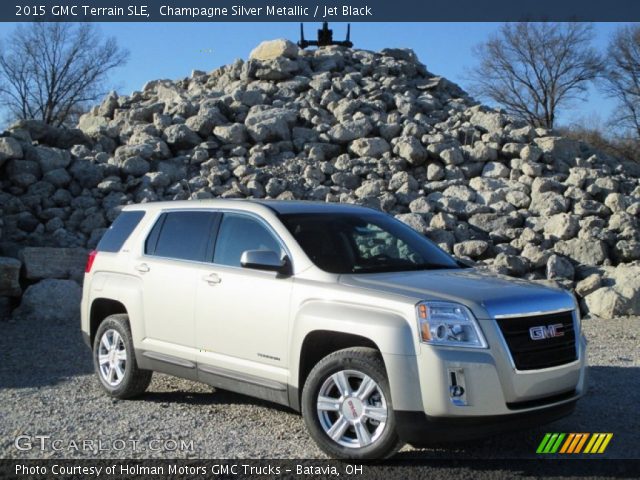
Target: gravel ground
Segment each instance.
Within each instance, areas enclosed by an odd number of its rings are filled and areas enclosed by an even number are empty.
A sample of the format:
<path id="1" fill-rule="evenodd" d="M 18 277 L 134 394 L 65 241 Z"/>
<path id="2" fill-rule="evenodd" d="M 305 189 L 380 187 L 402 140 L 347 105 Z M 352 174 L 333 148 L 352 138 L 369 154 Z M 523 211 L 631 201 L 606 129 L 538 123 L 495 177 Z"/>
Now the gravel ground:
<path id="1" fill-rule="evenodd" d="M 156 373 L 147 394 L 138 399 L 125 401 L 112 400 L 103 394 L 92 372 L 90 352 L 82 342 L 77 324 L 43 325 L 36 318 L 15 323 L 0 322 L 0 458 L 325 458 L 307 434 L 301 417 L 285 408 L 200 384 Z M 588 339 L 591 386 L 588 395 L 580 401 L 575 414 L 548 426 L 442 450 L 416 450 L 405 446 L 397 459 L 444 459 L 485 458 L 508 459 L 536 458 L 535 449 L 545 432 L 614 432 L 614 437 L 606 453 L 607 458 L 640 458 L 640 417 L 637 412 L 640 401 L 640 354 L 638 347 L 640 336 L 640 318 L 625 318 L 616 320 L 586 319 L 583 324 Z M 13 444 L 18 435 L 46 435 L 44 452 L 40 447 L 40 439 L 33 440 L 34 449 L 21 451 Z M 82 440 L 102 441 L 101 452 L 81 444 Z M 53 450 L 53 439 L 61 440 Z"/>

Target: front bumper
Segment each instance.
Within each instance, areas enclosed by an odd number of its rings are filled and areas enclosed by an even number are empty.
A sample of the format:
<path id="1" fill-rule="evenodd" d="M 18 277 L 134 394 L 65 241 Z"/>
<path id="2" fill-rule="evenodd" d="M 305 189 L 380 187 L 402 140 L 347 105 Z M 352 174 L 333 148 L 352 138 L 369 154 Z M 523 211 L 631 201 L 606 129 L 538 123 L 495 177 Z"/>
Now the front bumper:
<path id="1" fill-rule="evenodd" d="M 575 408 L 576 398 L 570 401 L 549 407 L 532 411 L 503 415 L 476 417 L 431 417 L 423 412 L 413 411 L 394 411 L 398 435 L 403 441 L 417 447 L 426 447 L 435 446 L 446 443 L 472 440 L 510 431 L 527 429 L 562 418 L 571 414 Z"/>

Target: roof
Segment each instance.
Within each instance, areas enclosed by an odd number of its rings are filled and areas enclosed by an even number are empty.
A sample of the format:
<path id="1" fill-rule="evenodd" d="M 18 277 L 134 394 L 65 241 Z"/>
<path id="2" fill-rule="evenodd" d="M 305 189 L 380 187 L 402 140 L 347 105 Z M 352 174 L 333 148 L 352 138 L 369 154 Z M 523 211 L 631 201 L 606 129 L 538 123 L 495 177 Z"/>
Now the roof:
<path id="1" fill-rule="evenodd" d="M 334 203 L 315 201 L 287 200 L 249 200 L 249 201 L 267 206 L 279 214 L 319 213 L 363 213 L 363 209 L 370 212 L 378 212 L 370 208 L 354 204 Z"/>
<path id="2" fill-rule="evenodd" d="M 328 213 L 364 213 L 363 211 L 373 213 L 377 211 L 370 208 L 352 204 L 329 203 L 316 201 L 282 200 L 240 199 L 205 199 L 203 200 L 167 201 L 159 202 L 152 202 L 141 204 L 132 204 L 125 206 L 123 210 L 150 210 L 179 209 L 220 208 L 236 208 L 240 210 L 255 211 L 266 208 L 279 214 Z"/>

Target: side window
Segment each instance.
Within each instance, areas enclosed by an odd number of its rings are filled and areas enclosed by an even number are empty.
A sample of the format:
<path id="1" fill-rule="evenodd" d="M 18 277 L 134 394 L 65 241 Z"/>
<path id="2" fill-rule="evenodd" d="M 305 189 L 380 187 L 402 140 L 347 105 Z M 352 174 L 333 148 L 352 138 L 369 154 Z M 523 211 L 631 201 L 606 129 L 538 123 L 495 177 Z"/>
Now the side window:
<path id="1" fill-rule="evenodd" d="M 279 242 L 269 230 L 262 224 L 258 221 L 246 215 L 232 214 L 224 214 L 220 227 L 215 247 L 214 258 L 214 263 L 222 265 L 241 267 L 240 259 L 243 252 L 249 250 L 267 250 L 274 251 L 281 255 L 282 249 Z"/>
<path id="2" fill-rule="evenodd" d="M 213 227 L 217 218 L 218 214 L 206 211 L 186 211 L 182 212 L 171 212 L 162 214 L 154 226 L 145 243 L 145 254 L 184 260 L 203 261 L 212 256 L 206 254 L 212 245 Z"/>
<path id="3" fill-rule="evenodd" d="M 125 242 L 144 216 L 146 212 L 140 211 L 123 211 L 118 216 L 108 230 L 104 234 L 97 246 L 96 250 L 104 252 L 118 252 L 122 247 Z"/>

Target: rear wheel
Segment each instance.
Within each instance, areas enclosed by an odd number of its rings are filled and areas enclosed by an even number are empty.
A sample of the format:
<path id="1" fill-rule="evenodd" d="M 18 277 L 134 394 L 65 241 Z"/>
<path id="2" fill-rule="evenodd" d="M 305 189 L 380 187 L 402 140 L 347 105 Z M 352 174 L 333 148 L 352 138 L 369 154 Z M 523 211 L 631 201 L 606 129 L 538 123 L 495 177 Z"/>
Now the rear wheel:
<path id="1" fill-rule="evenodd" d="M 112 396 L 123 399 L 132 397 L 142 394 L 149 385 L 152 375 L 152 371 L 139 369 L 136 362 L 131 333 L 127 315 L 119 314 L 107 317 L 100 325 L 96 333 L 93 348 L 93 354 L 94 368 L 103 388 Z"/>
<path id="2" fill-rule="evenodd" d="M 334 352 L 323 359 L 312 369 L 305 383 L 302 396 L 302 411 L 308 431 L 321 449 L 331 457 L 349 459 L 376 459 L 390 457 L 402 446 L 395 430 L 395 420 L 388 381 L 382 359 L 376 350 L 358 347 Z"/>

